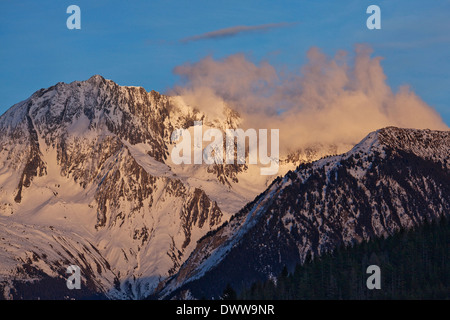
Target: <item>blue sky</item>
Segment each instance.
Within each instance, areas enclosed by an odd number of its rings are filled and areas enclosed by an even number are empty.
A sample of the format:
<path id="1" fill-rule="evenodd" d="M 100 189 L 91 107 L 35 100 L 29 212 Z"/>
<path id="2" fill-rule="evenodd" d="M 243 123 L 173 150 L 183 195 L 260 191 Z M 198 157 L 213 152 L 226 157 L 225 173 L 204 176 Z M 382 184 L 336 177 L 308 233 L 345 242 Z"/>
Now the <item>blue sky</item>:
<path id="1" fill-rule="evenodd" d="M 187 62 L 195 62 L 208 55 L 218 59 L 237 53 L 244 53 L 254 61 L 268 60 L 273 65 L 283 67 L 298 67 L 305 63 L 307 50 L 315 45 L 332 57 L 340 49 L 351 52 L 356 43 L 367 43 L 374 49 L 373 56 L 383 56 L 382 64 L 390 85 L 395 91 L 401 84 L 408 84 L 419 96 L 440 113 L 446 123 L 450 126 L 450 0 L 438 0 L 428 1 L 408 0 L 385 1 L 381 0 L 265 1 L 213 1 L 175 1 L 171 0 L 139 1 L 74 0 L 68 1 L 21 1 L 1 0 L 0 5 L 0 114 L 35 91 L 61 81 L 68 82 L 87 79 L 94 74 L 99 74 L 122 85 L 137 85 L 149 90 L 164 92 L 175 85 L 179 79 L 173 72 L 173 68 Z M 242 32 L 233 36 L 192 41 L 181 41 L 206 33 L 237 26 L 261 26 L 279 23 L 279 26 L 260 31 Z M 366 26 L 366 9 L 371 3 L 381 7 L 382 30 L 368 30 Z M 81 30 L 70 30 L 66 28 L 67 8 L 71 3 L 81 7 Z"/>

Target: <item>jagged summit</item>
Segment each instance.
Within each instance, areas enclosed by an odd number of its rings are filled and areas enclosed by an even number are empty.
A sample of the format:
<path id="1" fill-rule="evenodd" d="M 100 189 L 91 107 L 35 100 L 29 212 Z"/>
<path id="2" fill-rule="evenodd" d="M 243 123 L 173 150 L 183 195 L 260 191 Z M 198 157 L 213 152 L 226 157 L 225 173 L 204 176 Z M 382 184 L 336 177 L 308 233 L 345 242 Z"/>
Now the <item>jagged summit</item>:
<path id="1" fill-rule="evenodd" d="M 158 283 L 158 279 L 174 273 L 199 237 L 224 221 L 228 213 L 218 205 L 218 195 L 223 185 L 204 169 L 198 176 L 199 181 L 209 179 L 209 190 L 207 184 L 189 182 L 166 162 L 171 143 L 170 136 L 174 128 L 182 126 L 186 121 L 185 111 L 170 107 L 171 99 L 156 92 L 147 92 L 142 88 L 120 86 L 100 76 L 93 76 L 87 81 L 63 83 L 38 91 L 24 101 L 15 105 L 0 117 L 0 228 L 12 228 L 9 245 L 0 247 L 2 277 L 0 283 L 7 283 L 11 287 L 17 268 L 27 268 L 8 246 L 22 247 L 24 254 L 36 252 L 38 258 L 29 266 L 53 278 L 62 272 L 57 267 L 70 256 L 78 257 L 73 251 L 68 256 L 54 252 L 45 252 L 61 246 L 51 237 L 36 237 L 34 241 L 24 242 L 18 236 L 20 223 L 31 234 L 47 231 L 51 225 L 56 234 L 67 234 L 66 241 L 72 244 L 77 237 L 81 237 L 94 246 L 100 256 L 91 257 L 97 261 L 108 261 L 110 269 L 102 273 L 88 272 L 97 290 L 114 297 L 138 298 L 151 293 Z M 50 241 L 50 245 L 39 245 L 39 241 Z M 43 249 L 36 251 L 33 247 L 33 242 Z M 81 246 L 72 250 L 85 251 Z M 119 284 L 112 287 L 113 280 Z M 81 261 L 74 259 L 74 265 Z"/>
<path id="2" fill-rule="evenodd" d="M 102 76 L 98 74 L 96 74 L 92 76 L 86 81 L 88 82 L 92 82 L 96 83 L 100 82 L 104 82 L 106 79 Z"/>
<path id="3" fill-rule="evenodd" d="M 161 279 L 175 273 L 201 236 L 218 226 L 265 187 L 267 180 L 237 166 L 177 166 L 170 162 L 169 152 L 173 146 L 170 137 L 175 128 L 187 128 L 196 120 L 204 119 L 204 115 L 170 97 L 138 87 L 123 87 L 98 75 L 87 80 L 62 83 L 36 92 L 29 98 L 13 106 L 0 117 L 0 229 L 10 229 L 11 238 L 7 245 L 0 247 L 1 284 L 7 283 L 6 288 L 13 288 L 17 269 L 30 267 L 51 277 L 60 274 L 63 263 L 70 255 L 47 251 L 61 247 L 53 237 L 36 237 L 28 242 L 20 238 L 21 231 L 32 234 L 48 233 L 51 225 L 54 235 L 67 234 L 66 241 L 72 244 L 80 236 L 97 249 L 100 256 L 92 256 L 91 263 L 108 261 L 110 269 L 102 273 L 88 272 L 97 289 L 113 297 L 139 298 L 151 294 Z M 223 120 L 223 126 L 236 122 L 234 113 L 229 113 Z M 25 255 L 32 255 L 37 252 L 39 258 L 29 266 Z M 20 257 L 9 246 L 22 247 L 24 257 Z M 76 247 L 77 252 L 83 252 L 84 248 Z M 23 223 L 25 230 L 18 228 Z M 34 244 L 41 248 L 37 251 Z M 111 286 L 113 280 L 117 285 Z"/>

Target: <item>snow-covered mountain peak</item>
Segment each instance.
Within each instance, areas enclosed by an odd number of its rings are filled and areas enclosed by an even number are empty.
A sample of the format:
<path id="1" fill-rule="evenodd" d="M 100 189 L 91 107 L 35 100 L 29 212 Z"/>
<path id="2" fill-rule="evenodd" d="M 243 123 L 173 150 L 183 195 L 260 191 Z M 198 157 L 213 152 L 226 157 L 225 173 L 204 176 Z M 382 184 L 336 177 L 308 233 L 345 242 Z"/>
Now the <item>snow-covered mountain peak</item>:
<path id="1" fill-rule="evenodd" d="M 443 161 L 448 155 L 450 151 L 450 131 L 445 131 L 431 130 L 427 129 L 423 130 L 407 128 L 400 128 L 391 126 L 374 131 L 370 133 L 350 150 L 342 155 L 327 156 L 311 164 L 315 168 L 321 168 L 327 166 L 339 164 L 343 160 L 347 160 L 352 157 L 363 158 L 367 159 L 375 154 L 381 157 L 385 157 L 385 151 L 388 150 L 395 152 L 407 152 L 422 157 L 428 157 L 437 161 Z"/>
<path id="2" fill-rule="evenodd" d="M 13 223 L 19 224 L 25 221 L 33 228 L 47 230 L 49 226 L 60 232 L 83 238 L 99 250 L 99 254 L 110 264 L 112 273 L 120 284 L 113 288 L 104 286 L 111 283 L 111 273 L 105 281 L 98 279 L 99 289 L 113 296 L 138 298 L 152 293 L 160 280 L 176 272 L 181 264 L 193 249 L 198 239 L 218 226 L 265 188 L 269 180 L 242 166 L 179 166 L 171 163 L 169 155 L 173 145 L 170 138 L 174 129 L 191 127 L 194 121 L 206 119 L 204 115 L 187 105 L 182 105 L 170 97 L 138 87 L 123 87 L 98 75 L 87 80 L 62 83 L 36 92 L 29 98 L 15 105 L 0 117 L 0 222 L 7 226 Z M 204 122 L 222 128 L 235 125 L 240 119 L 229 109 L 221 122 L 213 119 Z M 16 277 L 14 266 L 9 264 L 1 275 L 8 284 Z M 45 271 L 61 264 L 58 253 L 46 254 L 55 258 L 38 263 L 48 265 Z M 10 245 L 22 246 L 24 253 L 33 251 L 29 244 L 15 237 Z M 7 260 L 16 262 L 15 252 L 4 249 L 12 255 Z M 35 238 L 36 244 L 46 238 Z M 56 244 L 42 246 L 49 249 Z"/>
<path id="3" fill-rule="evenodd" d="M 408 129 L 388 127 L 371 133 L 347 153 L 326 157 L 311 163 L 302 164 L 282 178 L 276 179 L 272 185 L 217 230 L 202 238 L 196 248 L 175 277 L 168 280 L 160 295 L 165 298 L 182 295 L 187 292 L 194 297 L 217 297 L 228 283 L 237 288 L 279 273 L 284 266 L 292 267 L 304 261 L 307 256 L 315 257 L 340 245 L 347 245 L 374 237 L 387 236 L 403 228 L 410 228 L 431 220 L 450 215 L 449 189 L 450 131 L 440 131 Z M 227 276 L 227 270 L 233 270 L 231 275 Z"/>

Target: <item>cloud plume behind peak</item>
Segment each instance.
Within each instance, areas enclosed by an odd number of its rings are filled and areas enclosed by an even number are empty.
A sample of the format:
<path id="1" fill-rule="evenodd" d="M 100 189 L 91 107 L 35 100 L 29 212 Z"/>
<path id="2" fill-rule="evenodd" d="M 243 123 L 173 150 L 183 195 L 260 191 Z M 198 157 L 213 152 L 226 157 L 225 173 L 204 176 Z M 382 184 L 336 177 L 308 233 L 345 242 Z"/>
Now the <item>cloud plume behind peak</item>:
<path id="1" fill-rule="evenodd" d="M 365 45 L 357 45 L 352 59 L 345 51 L 338 51 L 334 57 L 328 57 L 317 48 L 313 47 L 307 52 L 308 62 L 300 68 L 289 70 L 280 70 L 267 62 L 256 64 L 242 54 L 235 54 L 220 60 L 207 57 L 195 63 L 188 63 L 175 68 L 174 73 L 180 76 L 182 82 L 170 93 L 181 96 L 185 102 L 203 111 L 211 117 L 217 117 L 225 104 L 239 112 L 244 120 L 243 125 L 246 128 L 280 129 L 280 151 L 286 153 L 316 145 L 337 146 L 339 152 L 343 152 L 366 136 L 369 132 L 388 126 L 449 130 L 436 111 L 428 105 L 407 86 L 402 86 L 395 93 L 387 84 L 380 57 L 371 57 L 372 49 Z"/>

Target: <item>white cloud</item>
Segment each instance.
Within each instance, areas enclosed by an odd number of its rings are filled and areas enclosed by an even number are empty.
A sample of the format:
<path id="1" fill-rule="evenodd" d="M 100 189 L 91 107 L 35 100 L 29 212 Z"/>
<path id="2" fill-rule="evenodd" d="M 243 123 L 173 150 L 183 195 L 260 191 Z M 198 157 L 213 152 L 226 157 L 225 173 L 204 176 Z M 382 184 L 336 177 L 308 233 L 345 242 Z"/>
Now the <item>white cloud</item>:
<path id="1" fill-rule="evenodd" d="M 341 51 L 331 58 L 326 56 L 318 48 L 311 48 L 308 52 L 308 63 L 297 70 L 281 71 L 266 62 L 255 64 L 241 54 L 232 55 L 222 60 L 216 60 L 208 57 L 196 63 L 189 63 L 175 68 L 174 72 L 183 79 L 184 84 L 173 89 L 173 94 L 181 95 L 186 102 L 214 117 L 221 111 L 225 103 L 240 113 L 244 120 L 244 128 L 255 128 L 280 129 L 280 151 L 288 152 L 318 144 L 326 145 L 347 146 L 355 144 L 371 131 L 388 126 L 449 130 L 438 113 L 405 85 L 395 92 L 386 84 L 386 77 L 380 63 L 381 57 L 371 57 L 372 49 L 363 45 L 357 45 L 355 58 L 350 60 L 346 52 Z"/>

